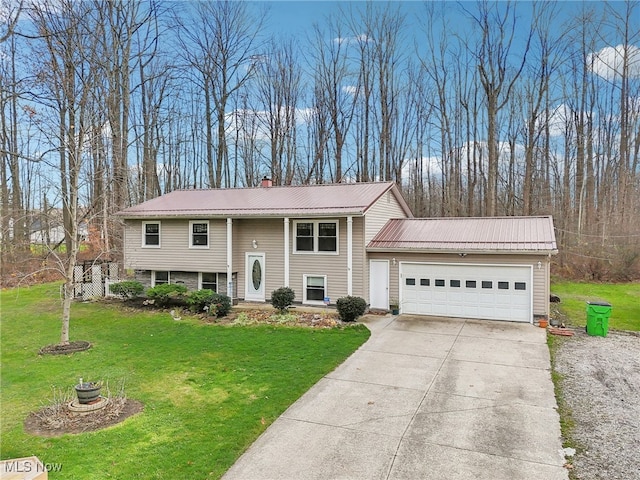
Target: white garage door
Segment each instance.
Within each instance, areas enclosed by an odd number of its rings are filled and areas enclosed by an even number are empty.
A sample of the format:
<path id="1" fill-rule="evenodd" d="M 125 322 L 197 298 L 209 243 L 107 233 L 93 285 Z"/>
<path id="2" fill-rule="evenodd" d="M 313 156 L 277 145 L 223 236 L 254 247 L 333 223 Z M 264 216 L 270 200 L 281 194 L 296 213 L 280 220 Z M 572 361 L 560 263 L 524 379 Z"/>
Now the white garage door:
<path id="1" fill-rule="evenodd" d="M 401 262 L 400 267 L 400 293 L 402 313 L 484 319 L 530 322 L 532 318 L 532 270 L 530 266 L 409 263 Z"/>

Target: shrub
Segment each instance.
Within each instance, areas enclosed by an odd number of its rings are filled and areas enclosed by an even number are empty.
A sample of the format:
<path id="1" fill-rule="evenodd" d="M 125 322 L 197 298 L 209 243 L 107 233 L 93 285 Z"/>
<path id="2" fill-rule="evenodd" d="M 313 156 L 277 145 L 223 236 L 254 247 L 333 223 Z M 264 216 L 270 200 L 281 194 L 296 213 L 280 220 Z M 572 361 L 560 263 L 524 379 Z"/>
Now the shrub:
<path id="1" fill-rule="evenodd" d="M 147 296 L 155 301 L 158 306 L 164 307 L 169 305 L 182 303 L 184 297 L 187 292 L 187 288 L 183 285 L 177 284 L 161 284 L 147 290 Z"/>
<path id="2" fill-rule="evenodd" d="M 226 295 L 214 293 L 212 297 L 212 301 L 209 308 L 209 313 L 218 317 L 223 317 L 227 315 L 231 309 L 231 298 Z"/>
<path id="3" fill-rule="evenodd" d="M 282 287 L 273 291 L 271 295 L 271 305 L 282 313 L 286 312 L 288 308 L 293 302 L 295 298 L 295 293 L 291 288 L 287 287 Z"/>
<path id="4" fill-rule="evenodd" d="M 123 281 L 109 285 L 109 289 L 111 293 L 121 296 L 124 299 L 128 299 L 135 298 L 139 296 L 143 293 L 144 289 L 143 285 L 139 282 L 135 281 Z"/>
<path id="5" fill-rule="evenodd" d="M 186 301 L 191 311 L 198 313 L 210 309 L 210 306 L 214 301 L 215 292 L 209 289 L 200 289 L 202 290 L 194 291 L 190 292 L 187 296 Z"/>
<path id="6" fill-rule="evenodd" d="M 362 297 L 347 296 L 338 299 L 336 303 L 337 309 L 341 319 L 346 322 L 350 322 L 354 321 L 365 313 L 367 306 L 366 302 Z"/>

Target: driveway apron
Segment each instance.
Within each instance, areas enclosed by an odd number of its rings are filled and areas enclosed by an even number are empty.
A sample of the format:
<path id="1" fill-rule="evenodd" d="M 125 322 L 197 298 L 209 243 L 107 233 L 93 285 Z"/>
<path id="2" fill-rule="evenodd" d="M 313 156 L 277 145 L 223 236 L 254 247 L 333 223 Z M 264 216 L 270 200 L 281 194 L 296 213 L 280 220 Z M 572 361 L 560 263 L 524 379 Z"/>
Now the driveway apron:
<path id="1" fill-rule="evenodd" d="M 566 480 L 568 476 L 561 451 L 560 428 L 550 371 L 550 362 L 544 329 L 525 324 L 402 315 L 398 317 L 366 317 L 364 321 L 372 332 L 371 338 L 340 366 L 317 383 L 275 421 L 238 460 L 225 475 L 224 479 L 442 479 L 508 480 L 527 479 Z"/>

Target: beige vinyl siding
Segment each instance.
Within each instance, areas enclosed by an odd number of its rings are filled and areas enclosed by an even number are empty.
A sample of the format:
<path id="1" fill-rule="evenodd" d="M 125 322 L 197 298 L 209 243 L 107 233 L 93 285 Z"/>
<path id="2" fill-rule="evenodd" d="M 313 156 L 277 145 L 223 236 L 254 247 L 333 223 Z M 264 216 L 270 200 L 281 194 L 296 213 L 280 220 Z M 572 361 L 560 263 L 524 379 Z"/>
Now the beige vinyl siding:
<path id="1" fill-rule="evenodd" d="M 497 265 L 501 264 L 510 265 L 531 265 L 533 269 L 533 315 L 549 315 L 549 287 L 548 266 L 549 260 L 547 256 L 525 255 L 469 255 L 463 258 L 456 254 L 429 254 L 407 253 L 389 253 L 371 252 L 368 259 L 384 259 L 389 260 L 389 299 L 399 299 L 399 262 L 428 262 L 478 264 Z M 391 262 L 392 258 L 396 258 L 396 266 Z M 537 268 L 540 260 L 542 268 Z"/>
<path id="2" fill-rule="evenodd" d="M 234 252 L 233 259 L 234 263 L 233 270 L 238 272 L 238 296 L 244 299 L 246 286 L 246 253 L 265 253 L 265 294 L 267 301 L 270 297 L 272 291 L 284 285 L 284 218 L 272 218 L 270 219 L 233 219 L 233 246 Z M 253 239 L 257 241 L 258 247 L 254 249 L 252 243 Z"/>
<path id="3" fill-rule="evenodd" d="M 208 220 L 200 218 L 192 219 L 160 219 L 160 248 L 150 248 L 142 246 L 142 220 L 125 220 L 125 268 L 132 269 L 157 270 L 176 270 L 188 272 L 226 272 L 226 224 L 225 220 L 209 219 L 209 248 L 189 248 L 190 220 Z"/>
<path id="4" fill-rule="evenodd" d="M 391 218 L 406 218 L 407 215 L 402 208 L 396 198 L 391 191 L 388 191 L 378 199 L 365 213 L 365 230 L 364 245 L 368 244 L 387 222 Z"/>

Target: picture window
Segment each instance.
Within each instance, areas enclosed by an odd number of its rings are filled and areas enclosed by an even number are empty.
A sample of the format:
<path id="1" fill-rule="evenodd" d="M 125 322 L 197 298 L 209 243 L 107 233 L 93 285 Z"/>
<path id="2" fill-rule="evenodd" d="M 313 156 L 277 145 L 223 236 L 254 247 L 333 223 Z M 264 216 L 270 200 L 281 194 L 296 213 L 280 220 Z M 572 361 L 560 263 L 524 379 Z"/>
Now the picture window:
<path id="1" fill-rule="evenodd" d="M 338 221 L 298 221 L 294 223 L 295 238 L 294 241 L 294 253 L 338 253 Z"/>

